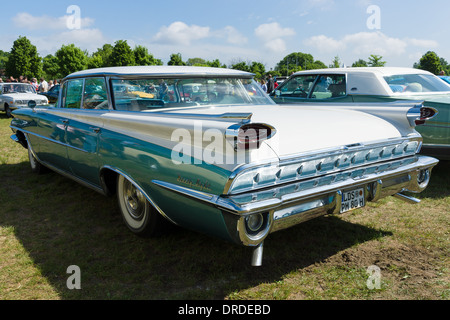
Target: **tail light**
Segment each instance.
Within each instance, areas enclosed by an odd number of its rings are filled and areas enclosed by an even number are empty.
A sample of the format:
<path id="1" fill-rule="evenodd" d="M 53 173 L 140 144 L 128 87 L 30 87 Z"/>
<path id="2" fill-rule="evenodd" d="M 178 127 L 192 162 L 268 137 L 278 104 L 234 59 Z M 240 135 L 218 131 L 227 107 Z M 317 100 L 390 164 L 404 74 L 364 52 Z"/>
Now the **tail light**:
<path id="1" fill-rule="evenodd" d="M 271 126 L 266 124 L 256 123 L 247 123 L 249 124 L 238 125 L 234 125 L 228 128 L 226 134 L 227 138 L 232 138 L 234 144 L 235 150 L 248 150 L 257 149 L 261 146 L 262 142 L 271 138 L 277 131 Z"/>
<path id="2" fill-rule="evenodd" d="M 426 122 L 424 121 L 431 119 L 436 116 L 438 112 L 436 109 L 430 107 L 426 107 L 424 106 L 420 108 L 420 117 L 415 120 L 415 125 L 422 125 Z"/>

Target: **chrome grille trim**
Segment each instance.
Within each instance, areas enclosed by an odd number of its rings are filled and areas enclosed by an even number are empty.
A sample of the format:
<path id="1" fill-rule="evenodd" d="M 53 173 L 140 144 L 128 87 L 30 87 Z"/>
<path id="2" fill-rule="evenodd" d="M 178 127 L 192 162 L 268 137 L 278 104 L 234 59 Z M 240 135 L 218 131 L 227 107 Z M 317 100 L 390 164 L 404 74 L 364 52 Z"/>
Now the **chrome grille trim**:
<path id="1" fill-rule="evenodd" d="M 414 156 L 421 146 L 421 138 L 414 135 L 414 137 L 390 140 L 386 140 L 366 145 L 356 144 L 358 145 L 345 146 L 338 149 L 328 150 L 313 154 L 297 158 L 283 159 L 279 162 L 262 164 L 258 166 L 246 167 L 245 166 L 238 169 L 232 174 L 229 182 L 224 190 L 224 194 L 235 195 L 266 188 L 304 180 L 315 181 L 319 185 L 322 181 L 330 179 L 330 175 L 337 175 L 338 172 L 346 171 L 346 174 L 360 167 L 366 167 L 378 163 L 389 162 L 407 157 Z M 321 179 L 313 179 L 322 176 L 326 176 Z"/>

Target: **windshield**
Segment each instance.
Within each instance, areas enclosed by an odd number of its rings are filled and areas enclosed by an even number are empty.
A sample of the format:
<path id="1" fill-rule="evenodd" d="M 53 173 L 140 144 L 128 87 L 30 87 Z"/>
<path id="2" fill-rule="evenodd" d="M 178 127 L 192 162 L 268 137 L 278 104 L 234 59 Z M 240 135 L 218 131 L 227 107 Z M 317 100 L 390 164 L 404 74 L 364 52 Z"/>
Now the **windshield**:
<path id="1" fill-rule="evenodd" d="M 140 79 L 132 80 L 128 79 L 112 80 L 112 85 L 116 110 L 141 111 L 163 108 L 182 107 L 205 105 L 242 105 L 275 104 L 253 79 L 229 78 L 210 78 L 175 79 L 171 78 L 164 79 L 162 78 Z"/>
<path id="2" fill-rule="evenodd" d="M 450 86 L 436 76 L 424 74 L 407 74 L 403 75 L 396 75 L 383 77 L 388 84 L 393 92 L 396 93 L 406 94 L 415 93 L 442 92 L 446 92 L 450 91 Z"/>
<path id="3" fill-rule="evenodd" d="M 36 93 L 35 89 L 32 85 L 23 83 L 13 83 L 9 84 L 4 84 L 2 88 L 2 93 L 31 93 L 35 94 Z"/>

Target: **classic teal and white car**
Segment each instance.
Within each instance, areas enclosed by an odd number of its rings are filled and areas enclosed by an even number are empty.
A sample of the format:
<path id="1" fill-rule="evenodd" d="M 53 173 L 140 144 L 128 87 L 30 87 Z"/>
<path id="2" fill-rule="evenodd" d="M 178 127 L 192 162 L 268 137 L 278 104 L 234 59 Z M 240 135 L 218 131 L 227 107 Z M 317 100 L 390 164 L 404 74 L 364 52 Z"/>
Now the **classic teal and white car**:
<path id="1" fill-rule="evenodd" d="M 252 74 L 240 71 L 216 68 L 155 66 L 151 67 L 122 67 L 87 70 L 71 74 L 63 80 L 58 103 L 50 106 L 16 110 L 11 125 L 13 132 L 12 139 L 27 148 L 32 170 L 36 172 L 49 168 L 106 195 L 117 195 L 118 204 L 126 226 L 136 234 L 155 234 L 167 222 L 253 248 L 252 265 L 261 265 L 264 239 L 271 233 L 324 214 L 336 214 L 365 206 L 367 202 L 394 195 L 410 202 L 418 201 L 405 192 L 422 192 L 427 186 L 433 168 L 438 162 L 435 158 L 417 155 L 423 140 L 414 128 L 422 107 L 407 102 L 398 107 L 395 121 L 387 121 L 377 116 L 353 110 L 338 111 L 324 107 L 276 105 L 252 78 Z M 119 90 L 122 85 L 136 87 L 146 95 L 127 94 Z"/>
<path id="2" fill-rule="evenodd" d="M 270 94 L 271 98 L 279 104 L 288 103 L 332 103 L 334 108 L 341 107 L 347 108 L 366 102 L 390 102 L 398 100 L 418 100 L 423 101 L 424 106 L 435 109 L 438 114 L 416 130 L 422 135 L 424 145 L 422 150 L 424 154 L 450 160 L 450 85 L 431 73 L 423 70 L 411 68 L 371 67 L 368 68 L 336 68 L 302 71 L 295 73 L 275 91 Z"/>
<path id="3" fill-rule="evenodd" d="M 29 104 L 33 105 L 45 105 L 49 103 L 47 97 L 37 94 L 36 90 L 31 84 L 23 83 L 0 83 L 0 109 L 6 113 L 7 117 L 11 117 L 11 112 L 16 109 L 20 108 L 29 107 Z"/>

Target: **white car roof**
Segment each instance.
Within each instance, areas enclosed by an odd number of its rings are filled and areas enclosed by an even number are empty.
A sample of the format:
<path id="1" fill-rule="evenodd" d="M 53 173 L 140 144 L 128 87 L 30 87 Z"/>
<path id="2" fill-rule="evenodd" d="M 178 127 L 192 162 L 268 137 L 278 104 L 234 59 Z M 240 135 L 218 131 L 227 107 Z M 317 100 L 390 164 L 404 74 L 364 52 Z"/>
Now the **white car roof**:
<path id="1" fill-rule="evenodd" d="M 66 79 L 68 78 L 92 76 L 100 75 L 107 76 L 134 76 L 132 75 L 141 76 L 147 75 L 154 76 L 180 76 L 184 75 L 201 76 L 239 76 L 249 78 L 253 77 L 254 74 L 238 70 L 222 68 L 203 67 L 187 66 L 129 66 L 125 67 L 116 67 L 100 68 L 80 71 L 67 76 Z"/>
<path id="2" fill-rule="evenodd" d="M 413 68 L 391 67 L 349 67 L 347 68 L 336 68 L 320 69 L 312 70 L 300 71 L 294 74 L 316 74 L 320 73 L 324 74 L 345 73 L 357 74 L 362 73 L 369 73 L 378 74 L 384 76 L 399 74 L 433 74 L 424 70 Z"/>

